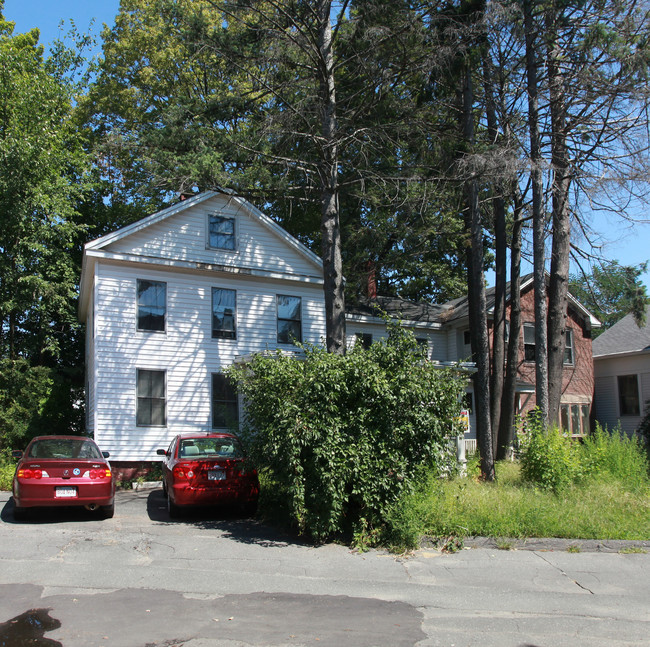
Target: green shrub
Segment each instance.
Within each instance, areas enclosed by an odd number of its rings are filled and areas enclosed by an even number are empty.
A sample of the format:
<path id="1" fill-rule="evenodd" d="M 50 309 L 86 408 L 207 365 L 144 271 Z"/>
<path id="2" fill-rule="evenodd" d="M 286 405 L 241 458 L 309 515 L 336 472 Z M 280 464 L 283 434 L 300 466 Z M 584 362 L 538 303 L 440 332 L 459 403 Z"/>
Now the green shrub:
<path id="1" fill-rule="evenodd" d="M 524 479 L 544 489 L 548 489 L 558 492 L 575 482 L 594 479 L 617 480 L 629 488 L 647 488 L 649 484 L 648 465 L 648 458 L 642 442 L 636 435 L 631 437 L 617 429 L 610 433 L 597 425 L 593 434 L 579 441 L 562 434 L 557 428 L 545 429 L 534 419 L 520 436 L 522 474 Z"/>
<path id="2" fill-rule="evenodd" d="M 565 488 L 581 476 L 581 464 L 579 452 L 579 447 L 555 427 L 545 429 L 538 421 L 533 420 L 526 427 L 525 432 L 520 435 L 520 453 L 522 469 L 522 474 L 525 480 L 532 482 L 541 488 L 555 491 L 559 491 Z"/>
<path id="3" fill-rule="evenodd" d="M 643 488 L 648 486 L 648 459 L 642 441 L 636 436 L 629 436 L 618 428 L 610 433 L 597 424 L 593 434 L 585 438 L 581 449 L 582 471 L 584 477 L 595 477 L 614 478 L 634 488 Z"/>
<path id="4" fill-rule="evenodd" d="M 0 490 L 4 490 L 9 491 L 12 489 L 12 481 L 15 469 L 15 461 L 11 461 L 11 460 L 0 457 Z"/>
<path id="5" fill-rule="evenodd" d="M 403 493 L 413 491 L 421 467 L 449 468 L 452 461 L 448 441 L 459 407 L 459 397 L 464 389 L 466 377 L 456 371 L 440 369 L 424 360 L 412 335 L 395 326 L 389 326 L 389 337 L 365 350 L 358 344 L 344 356 L 328 353 L 321 348 L 304 347 L 305 358 L 300 360 L 279 353 L 255 356 L 245 365 L 233 366 L 229 371 L 246 403 L 246 424 L 241 433 L 250 446 L 250 454 L 258 465 L 286 496 L 292 520 L 298 529 L 319 540 L 344 533 L 347 537 L 374 538 L 385 525 L 388 514 Z"/>

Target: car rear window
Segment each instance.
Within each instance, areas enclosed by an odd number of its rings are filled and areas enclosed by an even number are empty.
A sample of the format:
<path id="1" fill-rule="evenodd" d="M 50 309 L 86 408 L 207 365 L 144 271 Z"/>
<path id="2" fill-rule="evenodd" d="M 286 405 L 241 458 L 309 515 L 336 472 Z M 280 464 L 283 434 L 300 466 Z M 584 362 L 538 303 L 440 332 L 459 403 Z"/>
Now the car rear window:
<path id="1" fill-rule="evenodd" d="M 180 458 L 207 458 L 214 457 L 237 458 L 243 457 L 243 451 L 238 440 L 234 438 L 194 438 L 190 439 L 183 439 L 180 444 L 179 455 Z"/>
<path id="2" fill-rule="evenodd" d="M 101 459 L 103 458 L 95 443 L 89 440 L 81 439 L 44 439 L 35 441 L 31 446 L 28 452 L 28 457 L 32 458 L 73 459 Z"/>

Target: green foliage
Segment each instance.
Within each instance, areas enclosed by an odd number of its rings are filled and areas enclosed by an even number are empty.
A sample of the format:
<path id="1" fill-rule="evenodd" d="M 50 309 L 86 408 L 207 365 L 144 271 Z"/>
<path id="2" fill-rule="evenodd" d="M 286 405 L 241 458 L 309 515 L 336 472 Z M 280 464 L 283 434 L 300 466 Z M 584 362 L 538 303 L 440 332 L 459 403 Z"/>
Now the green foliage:
<path id="1" fill-rule="evenodd" d="M 76 60 L 72 52 L 60 46 L 52 57 L 44 59 L 42 46 L 38 45 L 38 29 L 25 34 L 14 34 L 14 23 L 5 21 L 0 12 L 0 220 L 0 436 L 0 448 L 23 444 L 36 433 L 74 432 L 79 429 L 81 409 L 78 404 L 83 381 L 83 337 L 76 316 L 77 283 L 80 270 L 80 248 L 86 229 L 77 210 L 86 190 L 88 160 L 83 148 L 83 135 L 74 119 L 73 102 L 80 86 L 73 81 L 70 66 Z"/>
<path id="2" fill-rule="evenodd" d="M 646 447 L 650 452 L 650 399 L 645 404 L 645 409 L 643 417 L 637 430 L 639 434 L 645 438 Z"/>
<path id="3" fill-rule="evenodd" d="M 540 424 L 533 422 L 520 437 L 522 474 L 525 479 L 538 487 L 559 492 L 573 483 L 597 479 L 606 480 L 617 480 L 629 487 L 647 488 L 650 483 L 648 473 L 648 458 L 642 443 L 637 436 L 629 437 L 619 429 L 609 433 L 597 425 L 593 434 L 585 438 L 582 443 L 562 434 L 557 428 L 545 429 Z"/>
<path id="4" fill-rule="evenodd" d="M 37 435 L 38 426 L 34 427 L 43 414 L 53 386 L 51 370 L 44 367 L 32 367 L 24 360 L 0 360 L 0 450 L 23 449 L 32 436 Z"/>
<path id="5" fill-rule="evenodd" d="M 70 385 L 55 369 L 43 366 L 33 366 L 25 359 L 12 360 L 0 358 L 0 452 L 15 449 L 23 449 L 31 438 L 40 434 L 73 433 L 81 433 L 83 421 L 83 410 L 77 399 L 81 395 L 70 389 Z"/>
<path id="6" fill-rule="evenodd" d="M 12 481 L 15 470 L 15 462 L 13 462 L 9 459 L 6 459 L 0 454 L 0 491 L 11 491 L 12 487 Z"/>
<path id="7" fill-rule="evenodd" d="M 618 429 L 609 432 L 597 424 L 593 434 L 584 439 L 584 443 L 580 448 L 582 471 L 586 478 L 611 478 L 627 483 L 630 487 L 647 488 L 650 482 L 648 472 L 648 459 L 641 440 L 636 436 L 630 436 Z"/>
<path id="8" fill-rule="evenodd" d="M 591 479 L 569 485 L 557 493 L 531 483 L 523 478 L 520 464 L 516 462 L 500 462 L 496 464 L 497 478 L 495 482 L 489 483 L 466 477 L 449 480 L 433 479 L 424 505 L 423 533 L 433 537 L 466 536 L 481 536 L 507 538 L 554 537 L 589 539 L 650 539 L 650 488 L 639 489 L 636 484 L 625 483 L 611 478 Z"/>
<path id="9" fill-rule="evenodd" d="M 612 261 L 599 266 L 594 267 L 590 275 L 574 276 L 570 277 L 570 289 L 573 295 L 595 315 L 603 323 L 602 327 L 593 331 L 594 337 L 603 332 L 629 313 L 633 314 L 637 323 L 641 328 L 645 323 L 647 306 L 650 301 L 640 277 L 647 269 L 647 263 L 642 263 L 637 266 L 621 266 L 618 261 Z"/>
<path id="10" fill-rule="evenodd" d="M 438 369 L 423 359 L 413 337 L 396 326 L 391 326 L 388 339 L 374 344 L 366 351 L 358 344 L 343 357 L 315 347 L 304 347 L 304 360 L 280 354 L 255 355 L 247 365 L 234 366 L 229 371 L 246 403 L 247 428 L 243 431 L 251 446 L 251 454 L 261 470 L 274 480 L 286 495 L 292 521 L 299 530 L 320 541 L 341 534 L 371 537 L 389 521 L 388 512 L 403 492 L 414 490 L 419 472 L 424 465 L 442 470 L 449 460 L 447 439 L 459 409 L 459 397 L 466 379 L 454 371 Z"/>
<path id="11" fill-rule="evenodd" d="M 578 452 L 579 448 L 556 427 L 546 428 L 540 423 L 535 420 L 528 424 L 526 429 L 520 436 L 522 473 L 525 479 L 536 484 L 541 488 L 560 491 L 579 478 L 581 474 L 580 458 Z"/>

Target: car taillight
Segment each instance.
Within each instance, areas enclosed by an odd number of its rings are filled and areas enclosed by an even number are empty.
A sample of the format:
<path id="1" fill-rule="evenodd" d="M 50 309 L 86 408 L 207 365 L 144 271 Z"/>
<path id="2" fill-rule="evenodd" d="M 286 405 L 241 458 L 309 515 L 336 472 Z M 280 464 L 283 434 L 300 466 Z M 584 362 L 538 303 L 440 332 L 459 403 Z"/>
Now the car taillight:
<path id="1" fill-rule="evenodd" d="M 89 471 L 89 477 L 94 480 L 95 479 L 111 478 L 111 471 L 108 469 L 94 469 Z"/>
<path id="2" fill-rule="evenodd" d="M 28 469 L 19 469 L 17 475 L 19 478 L 32 479 L 32 478 L 37 479 L 41 479 L 43 475 L 42 470 L 38 469 L 32 469 L 26 468 Z"/>
<path id="3" fill-rule="evenodd" d="M 179 480 L 187 480 L 193 478 L 199 466 L 199 463 L 179 463 L 173 468 L 172 472 L 174 479 Z"/>

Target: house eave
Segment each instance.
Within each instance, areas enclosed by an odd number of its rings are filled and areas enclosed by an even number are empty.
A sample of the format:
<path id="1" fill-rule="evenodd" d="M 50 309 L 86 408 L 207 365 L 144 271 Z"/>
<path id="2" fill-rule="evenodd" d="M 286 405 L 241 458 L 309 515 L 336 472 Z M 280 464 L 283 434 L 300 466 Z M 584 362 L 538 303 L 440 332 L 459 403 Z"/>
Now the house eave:
<path id="1" fill-rule="evenodd" d="M 640 349 L 636 350 L 624 351 L 620 352 L 597 355 L 593 355 L 593 361 L 600 360 L 627 357 L 631 356 L 646 355 L 650 355 L 650 347 Z"/>
<path id="2" fill-rule="evenodd" d="M 351 314 L 346 314 L 346 322 L 353 323 L 375 325 L 385 325 L 384 319 L 367 315 Z M 423 322 L 412 320 L 399 320 L 403 327 L 433 330 L 441 330 L 443 326 L 439 323 L 435 322 Z"/>

